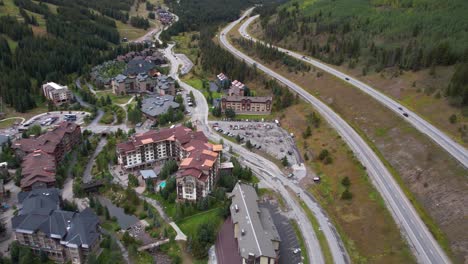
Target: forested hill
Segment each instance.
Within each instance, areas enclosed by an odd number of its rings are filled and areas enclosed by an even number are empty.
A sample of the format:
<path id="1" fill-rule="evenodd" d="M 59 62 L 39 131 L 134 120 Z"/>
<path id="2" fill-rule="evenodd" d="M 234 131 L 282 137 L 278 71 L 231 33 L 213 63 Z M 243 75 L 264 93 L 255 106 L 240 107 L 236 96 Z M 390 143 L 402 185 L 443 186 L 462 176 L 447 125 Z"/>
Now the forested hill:
<path id="1" fill-rule="evenodd" d="M 352 66 L 357 65 L 363 67 L 363 71 L 375 70 L 379 71 L 386 67 L 396 66 L 406 70 L 416 70 L 441 65 L 451 65 L 468 61 L 468 21 L 467 17 L 468 1 L 463 0 L 301 0 L 294 0 L 276 8 L 264 8 L 260 9 L 265 37 L 271 42 L 279 42 L 286 43 L 291 40 L 298 44 L 291 44 L 311 55 L 326 62 L 338 65 L 346 62 Z M 448 95 L 457 97 L 464 105 L 468 105 L 468 89 L 455 84 L 447 91 Z M 458 67 L 459 71 L 468 67 Z"/>
<path id="2" fill-rule="evenodd" d="M 40 2 L 28 0 L 2 0 L 0 4 L 0 92 L 3 102 L 21 112 L 33 108 L 40 97 L 40 85 L 45 81 L 52 81 L 69 83 L 70 74 L 76 73 L 80 74 L 86 71 L 93 65 L 112 56 L 112 53 L 119 53 L 121 48 L 115 48 L 120 41 L 115 21 L 110 17 L 124 21 L 128 20 L 128 12 L 133 1 L 129 0 L 44 0 Z M 34 34 L 31 25 L 38 26 L 38 18 L 45 20 L 44 34 Z M 19 9 L 19 14 L 14 14 L 12 10 Z M 11 8 L 8 4 L 14 5 L 15 9 Z"/>

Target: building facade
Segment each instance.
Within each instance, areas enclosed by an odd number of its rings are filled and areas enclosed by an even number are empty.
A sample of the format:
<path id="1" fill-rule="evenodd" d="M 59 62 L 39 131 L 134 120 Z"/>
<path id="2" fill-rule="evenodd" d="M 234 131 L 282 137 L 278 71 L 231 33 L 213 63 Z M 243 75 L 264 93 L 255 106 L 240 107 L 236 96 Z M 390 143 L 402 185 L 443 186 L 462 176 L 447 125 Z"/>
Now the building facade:
<path id="1" fill-rule="evenodd" d="M 14 149 L 17 156 L 22 159 L 22 174 L 21 187 L 25 192 L 35 188 L 51 187 L 55 185 L 55 171 L 56 165 L 62 161 L 66 154 L 70 152 L 81 143 L 81 130 L 80 126 L 74 123 L 64 121 L 51 130 L 36 138 L 28 138 L 17 140 L 10 146 Z"/>
<path id="2" fill-rule="evenodd" d="M 180 201 L 184 200 L 195 201 L 208 195 L 212 190 L 217 179 L 220 160 L 220 153 L 223 146 L 210 144 L 205 136 L 202 132 L 195 132 L 183 126 L 180 126 L 158 131 L 149 131 L 142 134 L 137 134 L 128 141 L 117 145 L 117 152 L 118 162 L 124 170 L 132 170 L 150 167 L 156 163 L 170 159 L 175 160 L 179 162 L 179 170 L 176 175 L 177 191 L 177 199 Z"/>
<path id="3" fill-rule="evenodd" d="M 22 245 L 30 248 L 36 254 L 43 252 L 52 260 L 61 263 L 70 262 L 74 264 L 86 263 L 86 260 L 89 255 L 98 251 L 101 238 L 100 233 L 99 219 L 89 207 L 81 212 L 76 212 L 66 211 L 61 209 L 61 198 L 58 189 L 36 189 L 29 192 L 22 192 L 18 194 L 18 199 L 21 205 L 17 215 L 12 218 L 12 228 L 15 234 L 16 240 Z"/>
<path id="4" fill-rule="evenodd" d="M 42 90 L 45 97 L 56 105 L 61 105 L 66 103 L 70 103 L 73 99 L 73 96 L 71 92 L 68 88 L 67 86 L 63 86 L 53 82 L 50 82 L 43 85 L 42 86 Z"/>
<path id="5" fill-rule="evenodd" d="M 139 73 L 136 75 L 128 75 L 120 74 L 111 80 L 111 86 L 114 94 L 120 95 L 124 95 L 130 93 L 144 93 L 162 95 L 170 95 L 175 96 L 176 92 L 175 84 L 175 80 L 168 76 L 156 73 Z"/>
<path id="6" fill-rule="evenodd" d="M 232 109 L 238 114 L 256 114 L 267 115 L 271 113 L 272 107 L 272 97 L 258 97 L 236 96 L 223 96 L 221 99 L 221 110 L 223 114 L 228 108 Z"/>

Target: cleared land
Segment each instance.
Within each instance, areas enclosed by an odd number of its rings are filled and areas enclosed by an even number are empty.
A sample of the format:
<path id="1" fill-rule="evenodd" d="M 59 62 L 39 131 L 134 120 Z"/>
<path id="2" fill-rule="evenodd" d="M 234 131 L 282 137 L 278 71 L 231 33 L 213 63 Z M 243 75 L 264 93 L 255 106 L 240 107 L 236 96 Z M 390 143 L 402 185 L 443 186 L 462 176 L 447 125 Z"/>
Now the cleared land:
<path id="1" fill-rule="evenodd" d="M 286 68 L 277 63 L 268 66 L 299 85 L 329 105 L 360 133 L 371 145 L 385 161 L 432 232 L 442 246 L 450 255 L 452 250 L 456 259 L 464 255 L 463 250 L 467 248 L 466 230 L 468 230 L 468 223 L 464 220 L 468 209 L 463 205 L 468 203 L 466 179 L 467 171 L 447 153 L 396 115 L 365 94 L 352 87 L 347 83 L 332 76 L 314 69 L 307 73 L 300 73 L 288 72 Z M 373 192 L 365 192 L 369 194 Z"/>

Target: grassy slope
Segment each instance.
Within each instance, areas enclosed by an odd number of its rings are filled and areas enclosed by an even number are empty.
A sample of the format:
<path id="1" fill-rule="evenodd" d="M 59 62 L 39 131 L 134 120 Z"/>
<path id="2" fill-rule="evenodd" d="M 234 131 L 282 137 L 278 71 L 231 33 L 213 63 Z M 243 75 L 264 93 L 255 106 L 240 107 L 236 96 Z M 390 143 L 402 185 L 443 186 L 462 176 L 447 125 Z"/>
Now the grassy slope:
<path id="1" fill-rule="evenodd" d="M 420 212 L 423 219 L 444 248 L 448 251 L 459 243 L 464 243 L 464 238 L 458 234 L 467 226 L 462 224 L 463 218 L 462 212 L 455 209 L 463 204 L 465 199 L 460 194 L 465 192 L 466 171 L 444 151 L 412 127 L 368 96 L 347 85 L 343 81 L 326 74 L 318 79 L 314 71 L 305 75 L 292 74 L 278 68 L 282 73 L 327 103 L 354 126 L 382 155 L 393 169 L 402 186 L 406 189 L 413 203 Z M 448 216 L 447 211 L 442 209 L 441 204 L 447 204 L 455 213 Z M 442 228 L 443 232 L 438 228 L 437 224 Z M 449 240 L 445 239 L 446 235 Z M 444 175 L 443 179 L 440 175 Z"/>
<path id="2" fill-rule="evenodd" d="M 463 19 L 468 1 L 452 0 L 440 4 L 440 8 L 424 10 L 417 8 L 401 8 L 384 6 L 374 7 L 367 1 L 358 0 L 348 1 L 311 0 L 292 1 L 285 6 L 298 2 L 301 10 L 301 14 L 313 16 L 321 10 L 324 15 L 332 11 L 332 17 L 324 20 L 337 22 L 339 26 L 349 17 L 357 17 L 364 21 L 368 18 L 371 22 L 371 26 L 363 26 L 374 35 L 373 39 L 377 44 L 390 47 L 399 47 L 406 43 L 409 38 L 402 37 L 413 29 L 417 25 L 424 25 L 424 29 L 417 38 L 427 45 L 430 45 L 444 39 L 457 49 L 464 50 L 468 41 L 468 35 L 464 29 L 468 24 L 466 19 Z M 400 75 L 397 69 L 386 69 L 382 72 L 369 71 L 366 75 L 362 75 L 362 69 L 367 60 L 368 50 L 363 50 L 364 56 L 355 68 L 349 68 L 347 63 L 335 67 L 358 78 L 404 104 L 444 131 L 466 147 L 468 147 L 468 136 L 459 132 L 468 125 L 468 116 L 464 116 L 461 109 L 450 105 L 448 99 L 439 96 L 447 86 L 454 71 L 453 66 L 445 67 L 436 67 L 436 76 L 431 76 L 428 69 L 416 72 L 407 71 Z M 303 35 L 293 34 L 278 43 L 281 47 L 286 47 L 299 51 L 303 50 Z M 317 40 L 324 45 L 327 39 L 327 35 L 323 34 L 315 36 L 309 34 L 307 38 Z M 449 123 L 449 117 L 453 114 L 457 115 L 459 121 L 455 124 Z M 359 35 L 367 39 L 370 35 L 358 29 L 353 29 Z M 257 23 L 252 33 L 262 36 Z M 372 3 L 384 3 L 389 1 L 377 0 Z M 420 3 L 433 3 L 433 0 L 425 0 Z M 460 6 L 448 8 L 446 6 Z M 400 1 L 401 4 L 409 1 Z"/>
<path id="3" fill-rule="evenodd" d="M 304 180 L 303 185 L 310 185 L 309 189 L 319 201 L 333 220 L 344 241 L 351 258 L 355 262 L 365 261 L 383 263 L 409 263 L 414 261 L 406 244 L 401 236 L 395 223 L 384 205 L 382 200 L 372 185 L 365 171 L 344 142 L 340 138 L 336 131 L 325 123 L 322 117 L 322 123 L 319 129 L 312 129 L 312 136 L 307 139 L 297 136 L 296 142 L 301 153 L 307 153 L 311 159 L 305 163 L 309 169 L 309 174 L 316 174 L 321 176 L 322 180 L 321 184 L 312 184 L 310 178 Z M 301 135 L 308 123 L 304 113 L 310 113 L 315 110 L 308 104 L 302 101 L 286 110 L 281 117 L 282 126 L 296 135 Z M 351 202 L 341 200 L 340 196 L 344 189 L 340 182 L 344 176 L 350 177 L 352 184 L 351 191 L 354 196 Z M 322 149 L 328 149 L 332 155 L 334 162 L 330 165 L 326 165 L 314 159 Z M 239 36 L 236 26 L 230 33 L 235 36 Z M 288 78 L 287 70 L 283 69 L 282 74 Z M 315 83 L 310 80 L 301 84 L 305 87 L 304 83 Z M 302 76 L 301 72 L 296 76 Z M 269 66 L 274 68 L 274 64 Z"/>

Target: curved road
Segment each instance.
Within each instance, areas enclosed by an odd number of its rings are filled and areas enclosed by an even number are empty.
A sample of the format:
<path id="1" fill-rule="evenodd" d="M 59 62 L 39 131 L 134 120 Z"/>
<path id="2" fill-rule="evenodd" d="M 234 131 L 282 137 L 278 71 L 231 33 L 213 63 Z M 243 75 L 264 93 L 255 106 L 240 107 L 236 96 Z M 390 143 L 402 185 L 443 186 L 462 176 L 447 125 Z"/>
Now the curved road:
<path id="1" fill-rule="evenodd" d="M 266 185 L 278 191 L 292 210 L 292 215 L 297 221 L 304 237 L 311 263 L 324 263 L 323 255 L 320 249 L 320 245 L 310 222 L 298 203 L 292 198 L 290 192 L 285 188 L 288 187 L 300 196 L 312 211 L 319 222 L 321 228 L 325 235 L 334 259 L 334 263 L 344 264 L 345 263 L 350 263 L 348 255 L 338 234 L 317 203 L 313 200 L 300 188 L 285 176 L 277 166 L 270 161 L 249 151 L 242 146 L 224 140 L 226 149 L 230 147 L 243 158 L 239 160 L 245 165 L 248 165 L 258 175 L 263 179 Z M 177 80 L 182 88 L 193 92 L 197 105 L 193 110 L 192 119 L 199 129 L 200 129 L 214 141 L 219 141 L 223 138 L 212 130 L 208 123 L 208 106 L 205 98 L 201 92 L 181 81 L 178 77 L 178 71 L 180 62 L 171 51 L 173 44 L 168 46 L 164 51 L 165 55 L 171 62 L 171 66 L 170 76 Z"/>
<path id="2" fill-rule="evenodd" d="M 297 59 L 310 64 L 327 72 L 349 83 L 372 97 L 391 110 L 403 118 L 418 130 L 431 138 L 435 142 L 452 155 L 456 159 L 468 169 L 468 150 L 448 136 L 443 132 L 401 104 L 368 85 L 325 64 L 319 61 L 295 52 L 293 51 L 271 45 L 274 47 L 278 48 L 279 51 L 284 52 Z M 256 42 L 258 40 L 250 36 L 247 32 L 248 27 L 259 15 L 251 17 L 244 22 L 239 29 L 240 34 L 244 37 Z M 403 116 L 404 112 L 408 115 L 407 117 Z M 264 43 L 262 40 L 258 42 Z"/>
<path id="3" fill-rule="evenodd" d="M 366 168 L 368 173 L 374 184 L 384 199 L 387 206 L 406 237 L 413 251 L 419 262 L 424 263 L 450 263 L 450 261 L 421 219 L 390 173 L 379 158 L 353 128 L 324 103 L 311 95 L 299 86 L 256 61 L 252 59 L 232 46 L 227 40 L 226 35 L 252 11 L 253 8 L 247 11 L 237 20 L 231 23 L 221 31 L 219 38 L 221 43 L 226 49 L 237 57 L 249 64 L 255 64 L 257 68 L 284 84 L 296 92 L 305 100 L 314 106 L 333 128 L 334 127 L 353 151 L 357 157 Z"/>

